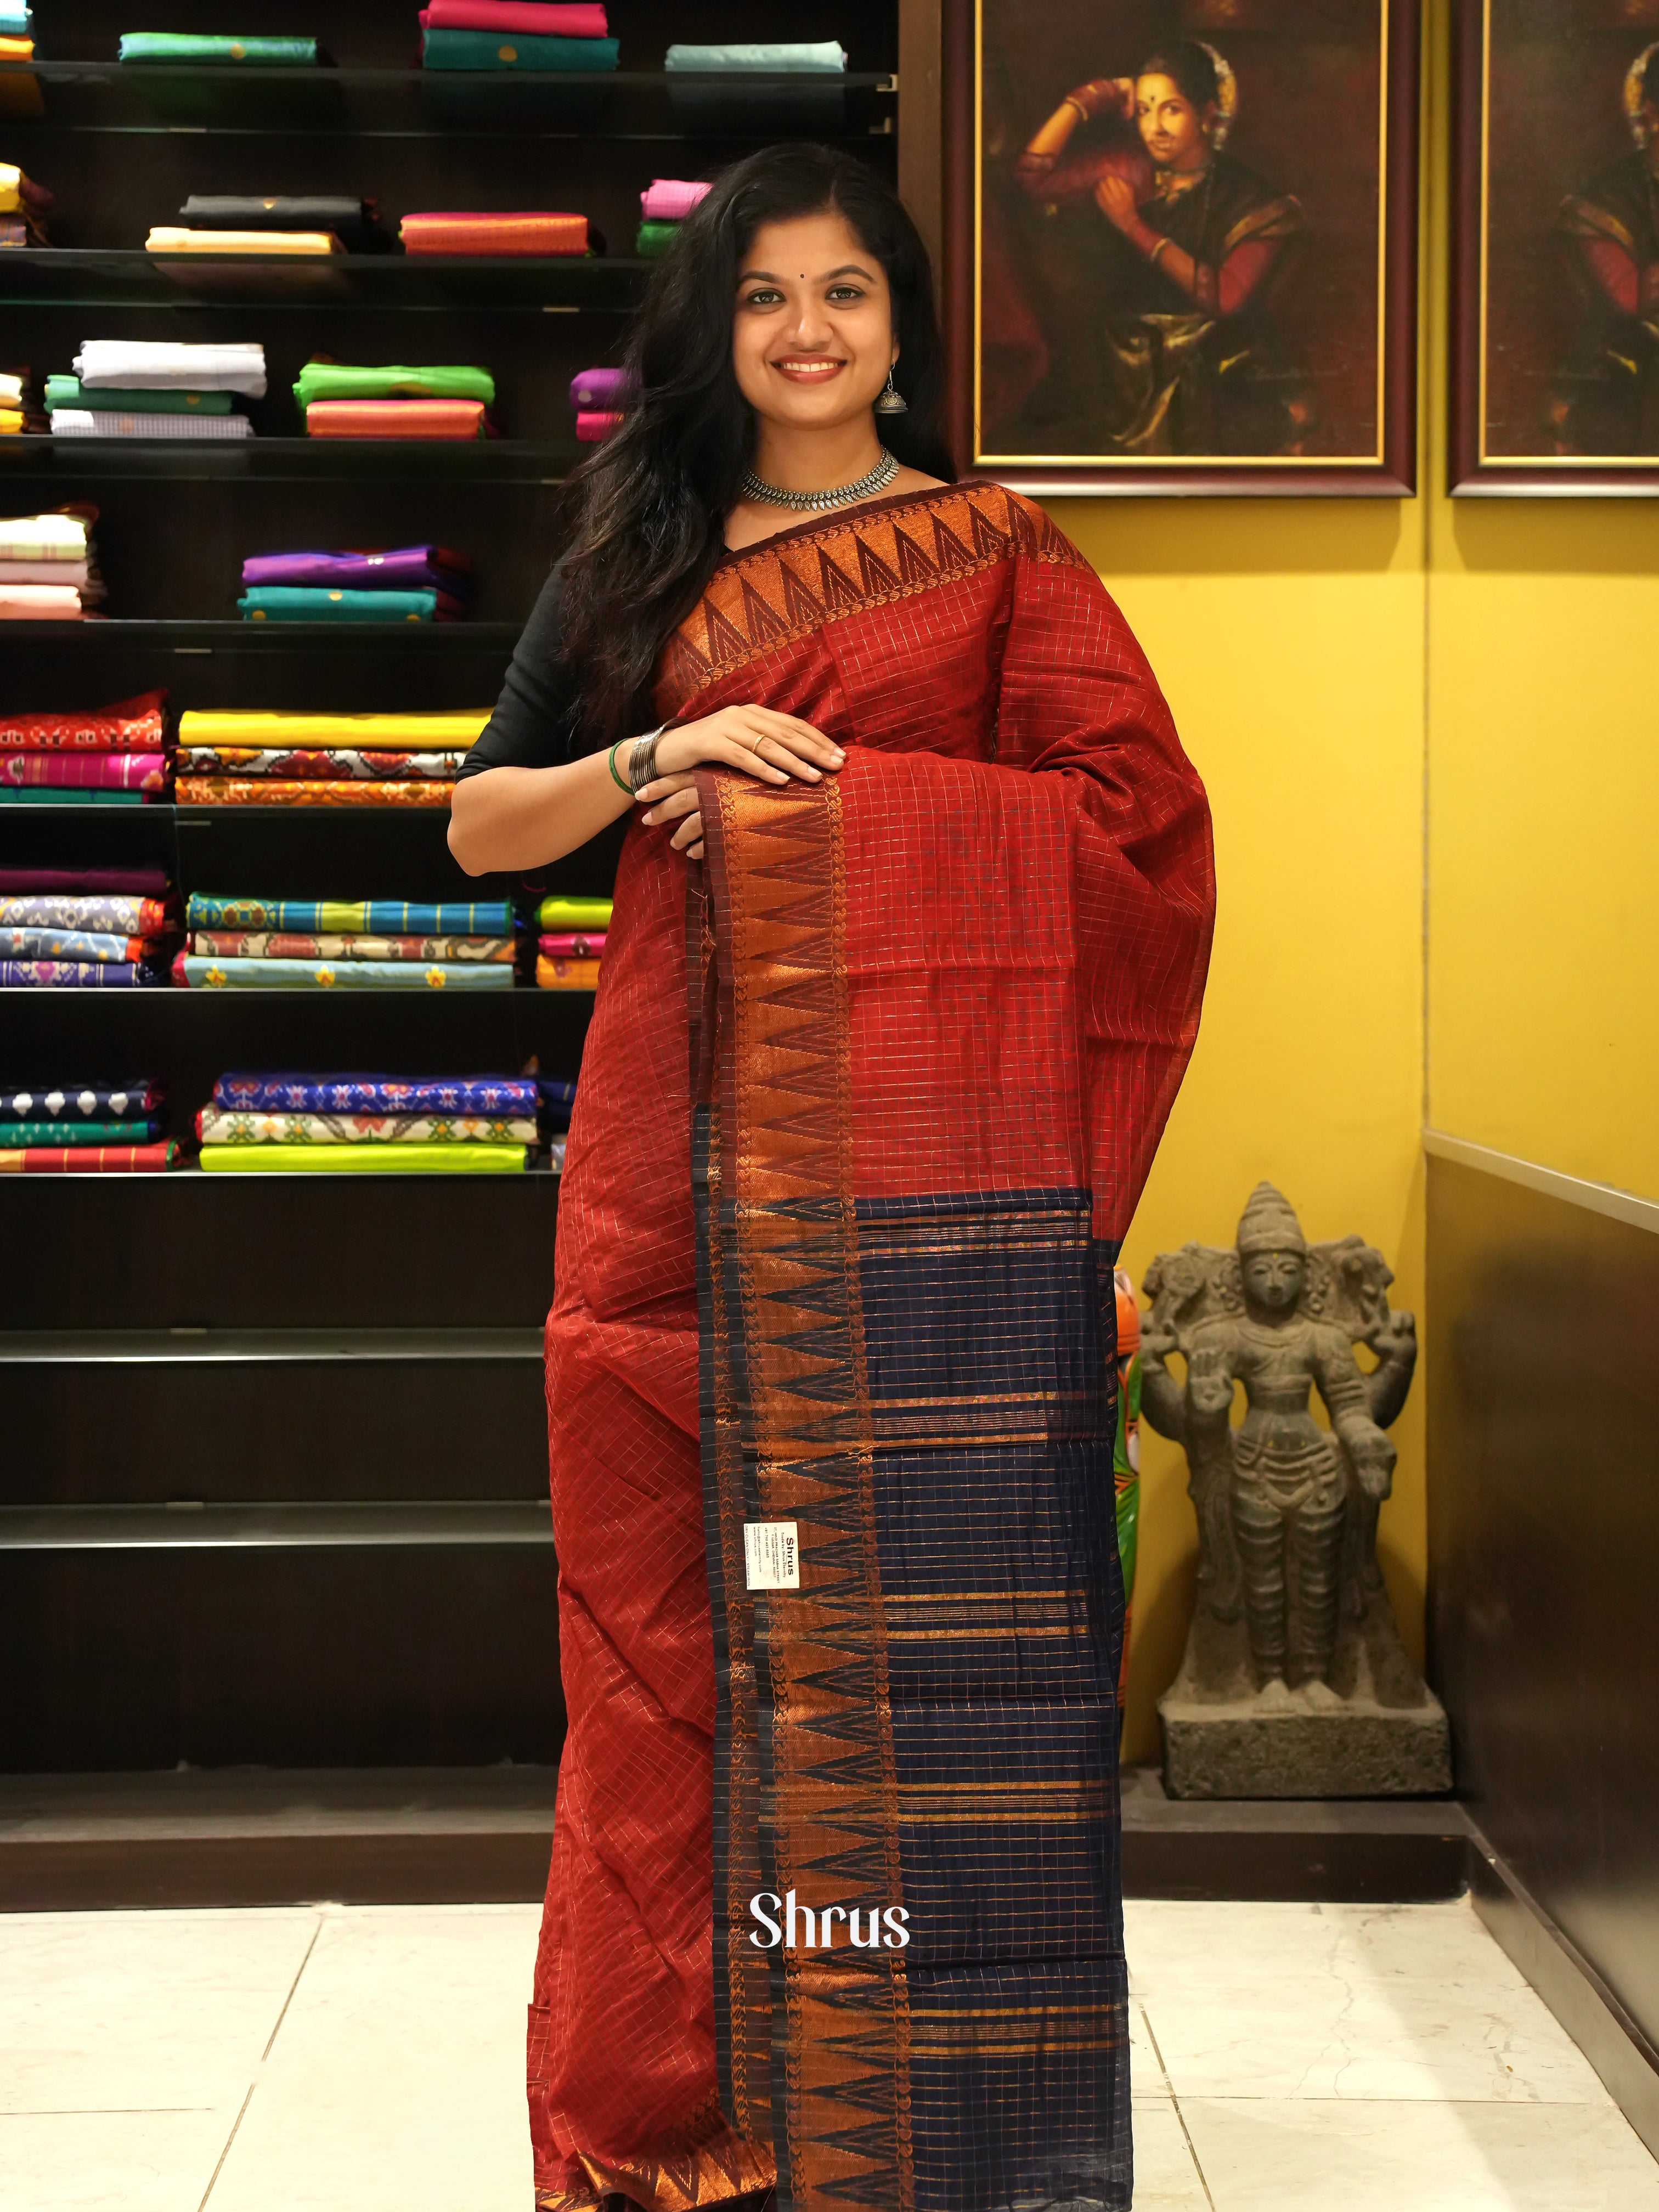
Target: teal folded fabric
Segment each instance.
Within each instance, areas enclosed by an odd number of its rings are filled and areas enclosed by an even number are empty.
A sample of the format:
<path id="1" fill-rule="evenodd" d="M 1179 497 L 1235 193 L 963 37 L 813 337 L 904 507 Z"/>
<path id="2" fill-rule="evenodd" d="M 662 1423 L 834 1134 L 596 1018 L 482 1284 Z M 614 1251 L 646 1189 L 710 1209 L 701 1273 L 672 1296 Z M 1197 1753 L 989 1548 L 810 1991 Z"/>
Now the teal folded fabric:
<path id="1" fill-rule="evenodd" d="M 145 412 L 216 415 L 231 413 L 235 396 L 228 391 L 196 392 L 179 390 L 139 390 L 106 388 L 84 392 L 78 377 L 67 374 L 49 374 L 46 380 L 45 404 L 47 412 L 59 407 L 70 409 L 113 409 L 122 413 Z"/>
<path id="2" fill-rule="evenodd" d="M 506 901 L 407 902 L 383 899 L 365 901 L 300 900 L 191 893 L 185 917 L 189 929 L 270 930 L 288 933 L 511 936 L 514 914 Z"/>
<path id="3" fill-rule="evenodd" d="M 453 963 L 345 960 L 337 962 L 179 956 L 173 971 L 191 989 L 253 988 L 347 989 L 386 988 L 466 991 L 513 989 L 514 969 L 506 963 Z"/>
<path id="4" fill-rule="evenodd" d="M 144 804 L 146 796 L 143 792 L 54 787 L 15 787 L 0 785 L 0 805 L 134 805 Z"/>
<path id="5" fill-rule="evenodd" d="M 836 40 L 813 42 L 730 43 L 716 45 L 672 44 L 667 49 L 665 65 L 667 71 L 716 72 L 736 71 L 844 73 L 848 57 Z"/>
<path id="6" fill-rule="evenodd" d="M 86 1121 L 7 1121 L 0 1125 L 0 1144 L 12 1150 L 36 1146 L 62 1147 L 142 1145 L 155 1141 L 161 1133 L 161 1122 L 149 1119 Z"/>
<path id="7" fill-rule="evenodd" d="M 123 62 L 188 62 L 277 66 L 316 65 L 319 58 L 315 39 L 201 35 L 191 33 L 138 33 L 121 35 L 118 58 Z"/>
<path id="8" fill-rule="evenodd" d="M 428 28 L 423 34 L 423 64 L 428 69 L 459 70 L 611 71 L 617 68 L 618 42 L 616 39 L 569 38 L 477 30 Z"/>
<path id="9" fill-rule="evenodd" d="M 434 590 L 386 591 L 338 590 L 321 586 L 252 586 L 236 602 L 245 620 L 432 623 L 436 617 L 440 594 Z"/>

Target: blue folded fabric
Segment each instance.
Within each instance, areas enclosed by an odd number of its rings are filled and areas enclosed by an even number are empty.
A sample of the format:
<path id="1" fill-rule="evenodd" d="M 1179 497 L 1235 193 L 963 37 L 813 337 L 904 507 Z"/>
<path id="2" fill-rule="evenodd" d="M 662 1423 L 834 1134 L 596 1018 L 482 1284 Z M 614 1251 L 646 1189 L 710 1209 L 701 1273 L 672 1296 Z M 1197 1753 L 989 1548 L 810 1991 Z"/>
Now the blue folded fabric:
<path id="1" fill-rule="evenodd" d="M 425 68 L 452 70 L 609 71 L 617 70 L 619 47 L 617 39 L 582 39 L 477 30 L 438 28 L 423 32 L 422 57 Z"/>
<path id="2" fill-rule="evenodd" d="M 538 1085 L 535 1078 L 478 1077 L 410 1078 L 364 1073 L 227 1073 L 215 1080 L 213 1104 L 226 1110 L 269 1112 L 532 1115 L 537 1110 Z"/>
<path id="3" fill-rule="evenodd" d="M 245 620 L 294 621 L 430 622 L 436 620 L 441 594 L 435 590 L 395 591 L 332 589 L 321 586 L 252 586 L 236 602 Z"/>
<path id="4" fill-rule="evenodd" d="M 509 936 L 514 928 L 512 906 L 504 901 L 407 903 L 391 900 L 324 901 L 191 893 L 187 902 L 187 927 L 196 929 L 239 929 L 307 933 L 353 933 L 379 934 Z"/>

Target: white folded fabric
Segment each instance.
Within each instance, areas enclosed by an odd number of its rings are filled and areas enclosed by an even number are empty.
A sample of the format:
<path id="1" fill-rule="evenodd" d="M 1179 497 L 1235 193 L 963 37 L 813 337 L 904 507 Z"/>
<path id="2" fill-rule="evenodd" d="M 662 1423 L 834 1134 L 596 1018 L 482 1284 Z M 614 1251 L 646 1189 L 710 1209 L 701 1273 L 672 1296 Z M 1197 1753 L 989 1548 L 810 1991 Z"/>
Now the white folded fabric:
<path id="1" fill-rule="evenodd" d="M 126 412 L 113 409 L 85 410 L 57 408 L 50 416 L 52 436 L 199 441 L 241 440 L 254 434 L 247 416 L 240 415 L 200 416 L 154 412 Z M 112 400 L 119 396 L 112 391 Z"/>
<path id="2" fill-rule="evenodd" d="M 84 612 L 80 592 L 71 586 L 0 583 L 0 619 L 80 619 Z"/>
<path id="3" fill-rule="evenodd" d="M 0 584 L 42 583 L 81 587 L 88 584 L 91 565 L 85 558 L 78 561 L 11 559 L 0 557 Z"/>
<path id="4" fill-rule="evenodd" d="M 21 377 L 0 372 L 0 404 L 15 406 L 21 404 L 23 393 L 23 382 Z"/>
<path id="5" fill-rule="evenodd" d="M 836 41 L 768 43 L 727 43 L 714 45 L 670 44 L 664 64 L 667 71 L 721 72 L 738 71 L 839 73 L 846 71 L 847 54 Z"/>
<path id="6" fill-rule="evenodd" d="M 233 391 L 256 398 L 264 396 L 267 389 L 264 352 L 261 343 L 210 344 L 106 340 L 84 342 L 72 365 L 83 390 L 179 389 Z"/>
<path id="7" fill-rule="evenodd" d="M 81 562 L 88 559 L 88 525 L 82 517 L 70 514 L 46 514 L 0 519 L 0 560 Z"/>

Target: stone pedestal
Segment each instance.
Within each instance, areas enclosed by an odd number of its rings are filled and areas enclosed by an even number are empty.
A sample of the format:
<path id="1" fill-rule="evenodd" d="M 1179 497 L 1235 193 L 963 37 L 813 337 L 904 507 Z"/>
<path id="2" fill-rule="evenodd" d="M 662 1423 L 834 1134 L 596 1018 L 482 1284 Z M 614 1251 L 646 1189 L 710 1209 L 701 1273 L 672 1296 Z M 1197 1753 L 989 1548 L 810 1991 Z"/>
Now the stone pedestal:
<path id="1" fill-rule="evenodd" d="M 1164 1741 L 1164 1784 L 1170 1797 L 1195 1799 L 1359 1798 L 1425 1795 L 1447 1791 L 1452 1782 L 1449 1727 L 1444 1709 L 1426 1688 L 1420 1704 L 1404 1707 L 1383 1705 L 1362 1694 L 1319 1706 L 1279 1685 L 1273 1693 L 1222 1703 L 1197 1699 L 1178 1681 L 1158 1704 Z"/>

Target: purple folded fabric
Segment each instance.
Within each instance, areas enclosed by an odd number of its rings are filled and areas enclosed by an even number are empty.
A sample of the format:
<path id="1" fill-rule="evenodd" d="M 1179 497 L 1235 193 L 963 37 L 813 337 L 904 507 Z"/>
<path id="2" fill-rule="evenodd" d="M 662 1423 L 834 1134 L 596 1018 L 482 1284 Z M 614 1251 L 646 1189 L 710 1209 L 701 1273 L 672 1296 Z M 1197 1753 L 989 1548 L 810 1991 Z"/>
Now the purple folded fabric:
<path id="1" fill-rule="evenodd" d="M 421 545 L 377 552 L 300 552 L 249 556 L 242 565 L 244 587 L 265 586 L 363 589 L 435 588 L 461 593 L 471 589 L 470 563 L 463 557 L 438 546 Z"/>
<path id="2" fill-rule="evenodd" d="M 677 221 L 684 219 L 712 188 L 708 183 L 657 179 L 641 195 L 642 218 L 647 221 Z"/>
<path id="3" fill-rule="evenodd" d="M 626 370 L 616 368 L 597 368 L 579 372 L 570 385 L 571 406 L 580 412 L 610 412 L 623 410 L 632 398 L 632 384 Z"/>
<path id="4" fill-rule="evenodd" d="M 0 866 L 0 893 L 64 892 L 111 893 L 144 896 L 161 896 L 167 891 L 167 879 L 163 867 L 155 866 L 57 868 L 25 866 Z"/>

